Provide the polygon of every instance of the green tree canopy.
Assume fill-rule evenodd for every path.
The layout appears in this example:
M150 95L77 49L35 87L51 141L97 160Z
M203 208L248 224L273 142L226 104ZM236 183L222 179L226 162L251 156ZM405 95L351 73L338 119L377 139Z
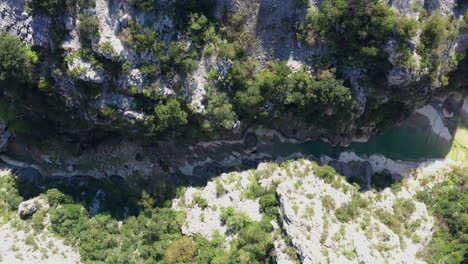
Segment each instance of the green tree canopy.
M182 109L180 103L177 99L171 98L166 101L165 103L157 105L154 110L155 110L155 124L154 129L158 131L165 131L172 128L176 128L177 126L184 125L188 123L187 117L187 113Z
M25 69L28 68L29 59L27 54L29 49L21 41L18 37L8 34L0 34L0 80L4 80L15 75L18 75L18 73L26 73Z

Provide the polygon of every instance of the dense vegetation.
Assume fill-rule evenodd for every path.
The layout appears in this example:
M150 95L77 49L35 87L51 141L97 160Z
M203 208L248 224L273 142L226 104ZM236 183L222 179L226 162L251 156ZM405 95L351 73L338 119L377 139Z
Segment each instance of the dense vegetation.
M418 194L418 198L423 202L427 204L431 212L436 218L436 230L430 243L425 250L422 255L428 263L465 263L468 259L468 194L467 190L468 186L468 167L456 169L450 174L448 180L437 184L429 191L423 191Z
M385 47L390 39L396 41L395 50L398 54L397 63L401 68L412 69L418 68L429 71L432 82L442 82L443 85L447 85L447 77L439 75L446 69L441 69L440 66L443 54L446 50L446 44L448 40L453 39L458 34L457 27L458 22L450 18L443 16L437 11L428 15L426 11L417 6L413 7L421 12L419 19L408 17L397 13L387 5L385 1L366 0L362 1L350 1L342 0L332 1L328 0L323 2L320 8L309 8L305 23L299 27L298 38L310 45L323 45L330 48L330 53L341 67L352 67L357 64L369 70L377 79L391 68L388 61L388 52ZM414 50L410 40L415 37L420 29L422 38L417 44L416 52L423 58L419 65L413 54ZM452 63L456 64L456 60L451 57Z
M180 229L185 217L180 213L166 207L157 207L156 198L143 192L138 203L139 212L134 216L126 216L121 225L115 216L120 215L132 205L126 202L115 207L105 202L120 202L121 197L117 185L109 185L109 188L105 187L105 195L109 197L104 201L101 213L94 216L90 216L84 205L95 197L95 190L89 186L75 190L70 186L59 185L61 189L71 194L65 194L56 188L50 189L40 195L43 199L47 200L51 207L47 211L35 214L28 222L37 232L41 232L45 225L45 216L50 214L50 228L54 233L63 238L70 244L78 248L82 259L86 263L234 263L269 263L270 253L273 246L273 239L271 235L272 227L270 223L271 217L275 217L278 210L274 210L278 204L274 195L269 191L263 191L262 201L262 209L268 214L259 222L253 221L245 216L240 216L230 208L224 217L227 226L239 235L231 243L230 251L224 248L224 238L219 234L211 241L197 235L192 238L183 236ZM23 195L37 194L37 190L24 193L25 189L23 185L23 194L18 191L21 182L11 176L0 177L0 222L11 219L16 213L19 203L23 201ZM133 196L130 191L125 191L130 200Z
M285 117L294 118L340 136L352 132L351 124L375 124L377 130L399 119L411 110L406 104L391 101L383 105L372 98L373 93L389 93L385 96L401 96L396 89L375 92L375 88L384 86L386 75L392 66L389 62L388 43L394 40L398 66L406 70L418 69L422 72L429 72L431 81L436 84L449 85L449 78L440 74L456 66L456 55L445 55L446 43L455 37L462 26L454 17L446 17L437 12L428 13L415 5L412 9L421 11L418 19L404 16L388 6L384 1L326 0L318 7L309 7L304 24L299 27L296 38L310 45L326 47L319 55L312 56L308 67L293 70L285 61L258 61L251 53L259 43L246 26L249 10L226 12L224 21L214 19L211 12L214 5L212 0L187 0L172 2L152 0L125 0L132 12L154 14L158 17L169 16L174 17L174 29L168 30L155 25L156 21L142 21L138 19L126 21L117 36L131 56L124 56L115 50L111 41L99 41L100 27L94 0L46 1L30 0L27 5L32 14L45 14L53 17L50 35L53 50L38 49L41 56L27 58L23 56L25 50L32 50L22 45L15 45L11 57L1 60L6 62L0 68L0 78L4 79L7 73L24 87L21 92L31 94L30 107L42 113L36 113L53 123L62 115L51 116L46 113L65 113L81 116L98 116L99 120L81 120L83 129L96 129L134 135L170 136L183 134L192 137L222 133L239 127L240 121L245 124L262 122L268 124ZM193 93L190 82L202 59L217 57L217 64L207 67L206 94L199 109L187 104L189 95ZM143 121L123 119L121 106L97 104L109 92L123 94L136 101L136 111L143 114ZM69 53L59 50L68 30L57 25L64 14L75 16L82 46L80 50ZM358 112L363 98L354 98L350 87L356 85L356 80L350 80L351 70L363 70L363 76L355 76L360 85L370 90L361 92L370 95L366 102L365 114ZM81 96L72 96L55 85L55 80L67 76ZM104 84L80 80L91 70L104 73L109 80ZM22 104L15 104L12 112L27 116L24 120L37 120ZM126 84L121 80L139 71L143 81L140 85ZM69 68L75 58L90 63L91 69L80 67ZM16 75L22 72L34 75L25 86L23 78ZM80 106L63 112L64 101ZM308 8L306 1L297 1L298 8ZM419 43L412 43L414 36L420 33ZM54 58L45 65L40 64L45 58ZM10 95L19 101L22 96ZM41 92L33 95L30 90ZM445 59L451 63L442 63Z
M18 37L8 34L0 34L0 80L4 80L8 78L16 77L21 78L25 76L31 68L29 64L31 63L30 57L28 55L29 50L26 45L22 43Z

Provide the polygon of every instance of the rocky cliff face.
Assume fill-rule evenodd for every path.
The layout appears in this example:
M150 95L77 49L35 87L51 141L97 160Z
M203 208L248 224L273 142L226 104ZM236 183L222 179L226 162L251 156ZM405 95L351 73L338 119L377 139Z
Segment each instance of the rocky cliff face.
M430 184L444 180L444 176L459 163L448 161L439 161L422 164L416 169L408 169L404 174L411 177L406 179L404 186L400 191L387 188L381 191L374 190L360 193L340 177L331 180L323 177L323 172L308 160L282 163L279 168L276 164L261 163L257 169L240 173L223 174L209 182L205 188L188 188L181 197L173 201L173 208L186 213L186 219L181 231L187 235L199 234L211 240L216 232L226 237L227 242L235 238L237 234L223 219L223 208L234 207L238 215L244 215L252 221L260 221L265 213L261 208L262 201L250 192L260 187L252 187L257 184L266 189L274 188L275 194L279 199L279 217L273 219L273 225L279 227L273 231L275 239L275 257L278 263L294 263L297 256L302 263L426 263L417 257L418 251L422 249L431 238L434 221L423 203L415 201L414 195L418 191L431 186L425 186L426 178L436 176ZM345 206L357 197L368 201L366 207L350 219L344 221L337 209ZM403 232L390 225L389 217L397 217L399 222L408 223L408 230ZM376 162L382 169L397 170L399 167L386 162ZM407 214L400 215L403 201L411 208ZM295 248L292 253L287 246Z
M197 70L185 74L154 75L147 65L154 65L156 69L162 67L161 57L156 50L135 48L127 43L129 23L136 23L156 32L157 40L169 43L177 40L191 50L196 46L181 27L177 17L178 1L160 1L157 8L150 12L145 12L123 1L113 1L97 0L94 6L82 7L75 3L70 6L58 17L50 17L26 8L26 1L5 1L0 2L1 18L0 31L16 35L29 45L42 47L49 51L42 54L39 75L50 73L58 93L54 107L66 112L74 119L88 122L85 131L104 128L124 134L130 133L152 135L159 135L153 131L149 133L146 124L154 122L151 117L152 111L142 103L141 97L166 98L181 96L185 100L194 119L206 119L211 122L210 115L206 115L209 102L206 88L213 85L212 76L216 75L214 88L223 82L233 62L209 50L214 46L208 46L195 57ZM386 74L386 81L380 83L379 87L364 85L363 79L369 77L367 72L359 67L343 69L339 74L350 86L354 98L349 117L339 128L328 128L295 119L294 114L275 113L271 124L287 136L298 138L326 138L334 144L345 145L354 140L364 140L385 125L383 119L401 120L417 107L422 106L436 94L445 92L444 84L428 82L429 70L417 64L411 69L399 67L398 62L401 55L397 50L398 42L391 38L385 48L392 68ZM318 67L318 63L310 58L327 54L327 45L308 46L296 39L297 28L304 20L308 8L297 6L295 1L260 0L251 2L239 1L214 1L213 14L219 21L219 25L231 30L241 30L246 55L258 61L260 68L265 67L269 61L286 60L293 71L304 67L312 72ZM458 6L452 1L388 1L389 5L402 15L416 18L421 11L430 13L440 10L444 16L453 16L461 22L463 11L467 7L462 4ZM447 42L444 49L440 75L446 75L456 67L451 59L455 53L463 52L466 45L466 30L461 26L459 36ZM235 118L223 124L228 130L217 133L216 137L231 137L249 126L251 122L236 114ZM80 14L90 14L95 20L97 31L85 46L80 27ZM421 35L419 31L409 40L412 54L417 62L421 59L415 50ZM61 65L52 58L58 52L50 48L59 48L67 63ZM57 40L54 25L65 24L62 37ZM91 55L82 51L90 43ZM75 133L81 129L72 131L63 129L65 133ZM86 90L94 90L91 97ZM316 4L310 3L312 9Z

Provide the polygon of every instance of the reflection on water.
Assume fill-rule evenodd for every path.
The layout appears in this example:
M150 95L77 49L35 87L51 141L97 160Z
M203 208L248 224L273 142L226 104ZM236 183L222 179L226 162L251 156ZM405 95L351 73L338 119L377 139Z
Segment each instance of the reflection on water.
M275 142L271 142L264 144L258 146L258 151L271 154L274 157L283 156L287 156L297 152L301 152L305 155L311 155L318 157L325 155L329 156L333 158L338 158L339 154L344 151L352 151L361 156L366 156L378 153L392 159L414 161L431 158L444 158L450 149L450 144L439 138L435 134L428 130L417 126L408 121L399 126L392 128L379 135L371 137L369 141L364 143L353 143L346 147L333 146L322 141L310 141L298 144Z

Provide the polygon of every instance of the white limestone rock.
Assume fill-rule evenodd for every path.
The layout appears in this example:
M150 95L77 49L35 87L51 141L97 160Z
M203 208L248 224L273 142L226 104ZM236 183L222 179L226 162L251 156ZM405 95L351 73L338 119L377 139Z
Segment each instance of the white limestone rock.
M31 16L25 12L26 0L4 0L0 2L0 32L6 32L17 36L24 42L29 45L48 46L49 33L48 30L50 22L49 18L45 16Z
M83 59L78 57L74 57L72 61L68 63L68 67L71 72L74 72L78 74L78 78L84 81L91 82L102 83L104 80L104 71L99 69L96 69L93 64Z
M419 114L425 117L429 120L431 130L439 137L449 142L452 140L452 136L448 129L445 125L442 119L440 114L438 112L434 107L430 105L427 105L419 109L417 109L415 113Z
M49 207L48 203L43 199L39 197L36 197L36 198L20 203L18 209L18 215L19 215L21 219L25 220L31 217L38 211L44 209L48 209Z

